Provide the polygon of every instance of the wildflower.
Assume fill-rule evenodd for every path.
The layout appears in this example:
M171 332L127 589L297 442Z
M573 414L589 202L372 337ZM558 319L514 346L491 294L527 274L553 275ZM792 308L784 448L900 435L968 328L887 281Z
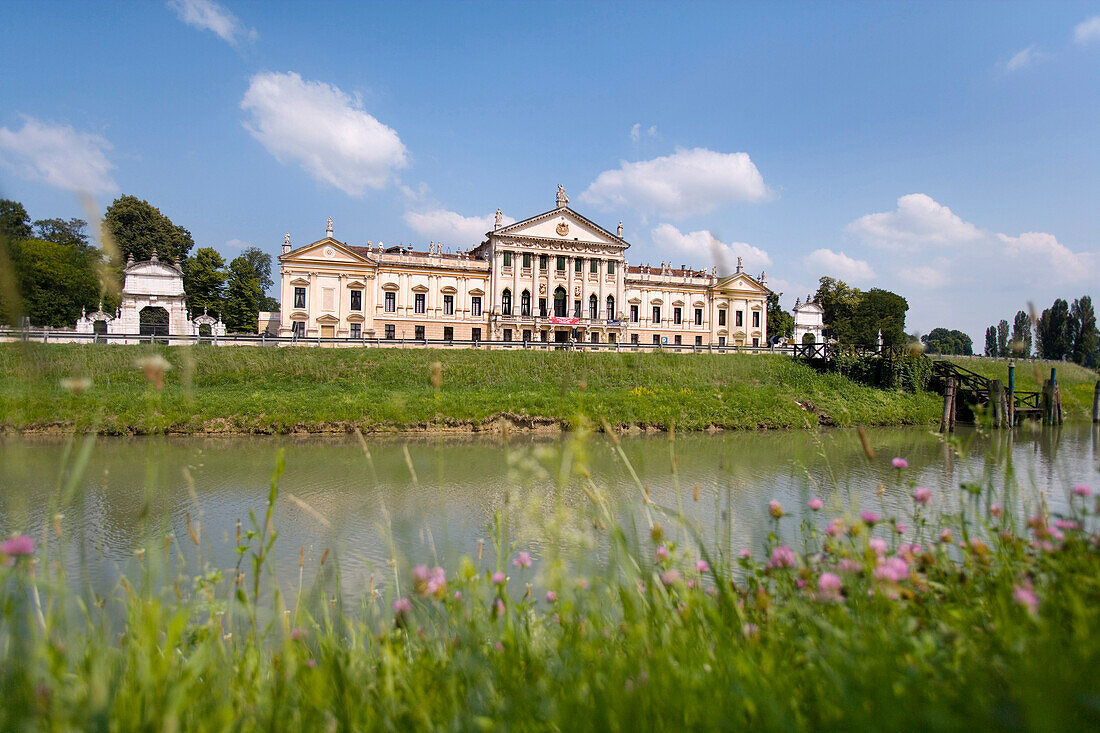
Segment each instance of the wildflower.
M11 538L0 544L0 553L9 557L29 556L35 553L35 542L29 535L23 534Z
M853 574L856 574L862 571L863 567L860 563L850 558L842 558L838 564L838 568L841 572Z
M814 511L818 511L822 509L824 505L823 500L819 498L815 497L810 499L808 503L809 508Z
M145 377L158 391L163 389L165 372L171 369L171 364L163 357L159 353L137 360L136 365L142 369Z
M789 546L781 545L773 549L771 557L770 567L793 567L796 563L796 557L794 552Z
M1073 493L1078 496L1085 497L1090 496L1092 492L1090 487L1084 484L1078 484L1073 487Z
M784 510L781 504L775 500L771 500L768 505L769 513L773 518L778 519L784 515Z
M305 639L307 636L307 632L299 627L294 627L296 628L291 629L290 636L291 641L297 641Z
M752 554L751 550L747 548L743 548L740 552L740 557L743 559L748 560L752 558Z
M674 567L663 572L660 576L661 581L667 588L675 585L681 581L681 575Z
M837 575L830 572L826 572L821 575L818 581L818 588L825 598L835 598L839 597L842 586L841 578Z
M525 551L521 551L513 561L513 565L516 567L530 568L532 563L531 557L529 553Z
M897 557L893 557L885 560L875 569L874 574L876 578L896 583L899 583L908 577L908 565L904 559Z
M879 515L873 512L869 511L863 511L861 514L861 518L863 522L870 526L872 526L877 523L880 519Z
M1080 523L1074 520L1060 519L1055 521L1055 525L1058 529L1070 531L1082 529Z
M457 590L456 590L453 597L455 601L457 601L461 600L462 596L462 595L461 591Z
M975 537L970 539L969 543L969 547L972 552L977 555L982 556L988 555L989 551L988 546L980 539Z
M442 597L446 590L446 580L445 571L438 566L430 570L424 565L417 565L412 570L414 591L421 597L435 596Z
M549 590L546 594L546 599L547 603L553 604L557 601L558 597L557 593L553 590Z
M838 517L832 520L826 531L832 537L836 537L843 533L846 528L844 520Z
M922 505L927 505L931 503L932 498L931 491L929 488L921 486L916 488L914 491L913 496L915 502Z
M1003 505L996 503L990 506L990 512L993 517L998 518L1002 516L1004 512Z
M908 463L906 459L898 457L892 458L892 466L897 469L903 469L908 468Z
M316 666L316 660L311 658L305 661L305 663L307 667L311 668L315 668Z
M656 560L661 561L667 560L669 557L669 551L667 547L662 544L657 547L655 552Z
M874 537L869 540L869 547L879 556L883 556L886 552L887 548L887 544L886 540L878 537Z
M394 601L393 608L394 613L398 615L402 615L412 611L412 603L410 599L405 596Z
M953 534L949 528L945 528L940 535L940 539L941 543L953 543Z
M659 544L662 541L663 535L663 529L659 523L654 523L652 527L650 532L652 541Z
M494 608L496 617L502 617L505 612L505 607L504 603L502 599L498 598L495 603Z
M709 563L705 560L700 559L696 562L695 566L697 571L701 573L706 573L710 572L710 568Z
M747 639L751 639L757 637L759 634L759 628L756 624L750 623L745 623L742 628L742 634Z
M1024 607L1031 615L1036 615L1038 610L1038 599L1029 582L1014 587L1013 594L1013 598L1014 602Z
M491 577L492 584L501 585L506 582L506 577L504 573L499 571L494 573Z

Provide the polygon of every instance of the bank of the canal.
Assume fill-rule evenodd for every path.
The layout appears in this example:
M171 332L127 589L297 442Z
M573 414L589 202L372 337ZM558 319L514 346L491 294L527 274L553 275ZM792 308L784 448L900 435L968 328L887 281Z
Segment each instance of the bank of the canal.
M938 417L939 397L930 393L913 394L872 389L835 374L822 374L783 355L657 354L401 349L232 348L0 344L0 425L6 432L80 432L93 429L105 434L221 433L280 434L303 432L394 431L473 432L498 429L505 422L512 428L558 430L585 419L628 428L681 430L802 428L820 425L932 425ZM153 387L138 362L158 354L169 364L160 392Z

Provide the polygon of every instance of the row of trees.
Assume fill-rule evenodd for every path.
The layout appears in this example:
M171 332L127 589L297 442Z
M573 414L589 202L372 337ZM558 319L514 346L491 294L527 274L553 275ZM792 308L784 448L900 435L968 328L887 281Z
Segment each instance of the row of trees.
M949 355L973 355L973 343L970 336L958 330L938 327L920 338L926 353Z
M190 231L176 224L148 202L125 194L114 201L106 210L101 228L111 245L104 251L91 245L87 233L88 223L80 219L45 219L32 222L24 206L16 201L0 200L0 322L17 325L25 315L34 326L72 327L83 309L94 310L100 305L111 311L119 304L122 267L130 256L136 261L149 260L154 252L162 260L179 263L184 274L184 286L190 308L222 317L231 332L256 332L258 311L279 309L278 302L264 294L272 285L270 255L250 246L228 264L214 248L204 247L190 255L194 242Z
M815 299L824 309L823 317L826 336L844 344L873 345L877 343L878 334L881 332L884 345L904 345L908 340L905 330L905 316L909 306L905 298L891 291L875 288L865 292L850 286L844 282L830 277L821 277Z
M985 336L985 356L1029 356L1035 351L1042 359L1057 360L1066 360L1092 367L1100 365L1100 340L1094 308L1090 296L1086 295L1070 303L1063 299L1056 299L1051 307L1044 310L1035 321L1024 311L1019 311L1014 318L1010 334L1008 321L1004 320L987 328Z

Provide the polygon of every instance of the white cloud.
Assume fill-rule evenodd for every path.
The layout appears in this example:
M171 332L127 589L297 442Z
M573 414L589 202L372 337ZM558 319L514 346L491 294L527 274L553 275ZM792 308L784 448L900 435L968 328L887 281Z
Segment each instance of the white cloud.
M629 206L643 213L654 213L674 219L709 212L725 204L744 201L755 202L766 198L770 194L759 171L746 153L721 153L702 148L678 149L674 154L646 161L632 162L622 161L619 169L601 172L581 196L584 201L606 210L616 207Z
M259 36L256 29L246 29L231 12L212 0L169 0L168 6L175 11L181 21L200 30L208 30L232 45L236 45L241 37L253 40Z
M915 286L929 290L936 290L941 289L947 285L949 280L945 272L934 267L926 266L912 266L899 271L900 277Z
M1096 15L1085 20L1075 26L1074 31L1074 38L1077 43L1083 45L1100 39L1100 15Z
M826 247L814 251L804 258L804 264L809 268L821 271L823 275L851 281L867 280L875 276L873 269L866 261L855 259L841 252L834 252Z
M1025 232L1016 237L998 233L997 238L1005 245L1005 253L1018 260L1026 258L1029 273L1033 274L1037 267L1047 267L1067 282L1077 281L1091 277L1095 256L1091 253L1074 253L1066 246L1058 242L1054 235L1041 232Z
M458 213L440 208L422 212L407 211L403 217L407 225L422 236L453 246L474 246L483 241L485 233L493 229L495 221L495 213L484 216L464 216ZM514 218L502 216L504 226L515 222Z
M638 142L642 139L643 133L642 127L640 123L635 123L632 127L629 134L632 141L634 142ZM652 125L644 131L645 135L651 138L657 137L657 129L656 125Z
M1005 67L1008 72L1016 71L1028 67L1041 58L1042 54L1036 50L1034 46L1030 46L1017 53L1007 62Z
M24 117L23 127L19 132L0 127L0 163L24 178L43 181L58 188L82 194L92 195L114 193L118 188L110 173L115 166L107 159L107 152L113 148L105 138L94 134L77 132L70 126L43 122L31 117Z
M366 188L381 189L390 182L394 170L406 166L406 149L396 132L363 110L361 100L350 96L335 86L317 81L305 81L296 73L265 72L253 76L240 106L251 114L251 119L242 124L281 163L296 163L312 176L353 196L362 196Z
M662 250L671 250L694 260L686 263L689 268L717 266L722 273L731 272L737 257L743 258L743 263L746 269L762 268L771 264L771 259L765 251L749 244L740 242L723 243L709 231L703 230L684 234L671 224L661 223L651 233L654 244Z
M946 207L924 194L917 193L902 196L897 201L898 207L895 211L870 214L864 216L847 225L846 230L868 243L887 248L917 248L923 245L959 245L982 238L982 232L972 224L963 220Z

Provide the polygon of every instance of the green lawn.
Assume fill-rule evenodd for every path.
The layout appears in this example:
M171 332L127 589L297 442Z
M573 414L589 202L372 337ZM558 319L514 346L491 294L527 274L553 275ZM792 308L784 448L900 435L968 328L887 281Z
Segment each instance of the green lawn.
M837 375L821 374L784 356L443 350L187 347L0 344L0 423L8 430L82 430L93 426L108 434L224 431L270 433L349 429L354 426L367 431L451 426L465 429L504 412L521 421L536 416L565 426L583 417L623 426L744 429L804 427L808 424L867 425L933 424L939 415L937 395L888 392L865 387ZM159 352L171 365L161 392L152 388L137 365L138 359ZM65 379L90 378L90 387L79 393L61 387ZM432 363L441 363L441 387L432 387Z

